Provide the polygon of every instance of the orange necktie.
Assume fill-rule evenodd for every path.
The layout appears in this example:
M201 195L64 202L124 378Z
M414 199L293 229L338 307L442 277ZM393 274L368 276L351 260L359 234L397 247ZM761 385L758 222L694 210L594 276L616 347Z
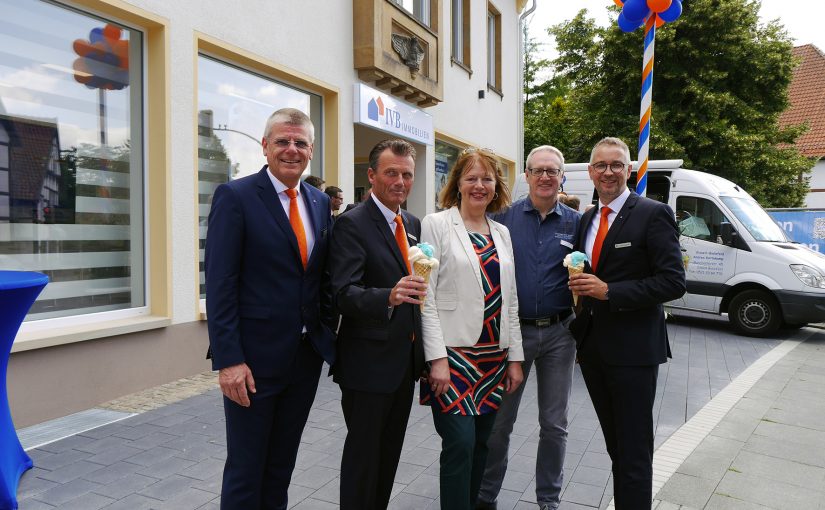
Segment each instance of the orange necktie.
M404 259L409 274L411 274L410 264L408 258L408 243L406 238L406 234L402 220L401 214L397 214L394 220L396 225L395 234L395 238L401 253L403 259Z
M596 270L600 255L603 243L609 228L608 219L611 209L607 206L603 206L601 209L601 214L599 226L592 250L592 263L591 265L594 272Z
M305 232L302 220L300 214L297 199L297 193L295 189L286 189L286 193L290 199L289 216L289 221L293 231L297 239L298 245L303 267L306 268L307 264L307 244Z

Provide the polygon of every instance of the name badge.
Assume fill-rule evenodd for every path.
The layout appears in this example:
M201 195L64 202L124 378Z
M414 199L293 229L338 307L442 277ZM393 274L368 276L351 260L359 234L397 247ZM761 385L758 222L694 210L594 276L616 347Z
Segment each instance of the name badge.
M631 247L631 242L626 242L624 243L619 243L614 245L615 248L617 249Z
M408 238L412 239L412 240L417 242L418 241L416 237L413 235L409 233L407 233Z
M560 244L570 249L573 249L573 244L569 242L564 240L560 240Z

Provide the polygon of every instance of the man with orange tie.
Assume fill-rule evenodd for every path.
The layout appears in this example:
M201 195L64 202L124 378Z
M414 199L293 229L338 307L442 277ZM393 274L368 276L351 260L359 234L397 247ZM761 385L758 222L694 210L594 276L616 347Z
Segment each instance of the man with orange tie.
M340 385L342 393L342 409L348 430L342 457L340 484L340 510L383 510L387 508L400 455L412 402L414 383L421 373L424 361L421 333L420 300L426 295L427 287L422 277L411 275L407 254L408 247L417 243L420 236L420 220L400 208L413 186L415 166L415 148L404 140L384 140L370 151L368 175L373 194L361 205L337 217L330 244L330 266L334 301L342 319L338 336L336 363L333 368L334 380Z
M267 164L258 173L220 185L214 193L209 218L205 257L208 326L213 369L220 371L218 378L224 397L227 438L227 458L224 470L221 498L221 509L287 509L287 491L296 459L299 443L316 391L323 361L333 364L335 355L333 329L338 322L334 319L325 271L331 222L328 195L300 180L313 154L314 127L306 113L286 107L273 113L267 121L262 145Z
M598 142L592 150L588 171L599 197L599 206L586 212L581 219L575 249L586 253L591 263L587 272L570 277L570 289L580 296L581 308L570 328L576 340L581 371L600 423L612 464L616 510L635 510L652 507L652 465L654 436L652 412L656 390L658 367L670 357L663 303L681 297L685 291L685 276L674 213L667 205L642 197L630 191L626 185L631 169L629 149L621 139L609 137Z

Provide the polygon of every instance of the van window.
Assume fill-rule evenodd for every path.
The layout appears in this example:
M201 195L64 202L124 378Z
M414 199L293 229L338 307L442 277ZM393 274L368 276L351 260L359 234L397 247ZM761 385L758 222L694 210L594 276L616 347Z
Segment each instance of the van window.
M716 205L711 201L703 198L688 196L678 196L676 202L676 219L681 235L693 238L721 244L721 223L729 221Z

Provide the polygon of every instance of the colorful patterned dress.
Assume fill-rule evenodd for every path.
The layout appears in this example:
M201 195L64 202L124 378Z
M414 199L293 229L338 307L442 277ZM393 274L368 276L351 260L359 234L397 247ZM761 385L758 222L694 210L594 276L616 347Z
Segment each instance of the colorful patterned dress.
M447 347L448 359L451 377L449 390L438 398L435 397L431 388L427 381L422 381L420 389L420 404L441 408L441 413L473 416L497 411L501 402L503 391L503 384L507 363L507 350L499 349L500 325L502 300L500 281L500 269L497 251L491 236L473 232L468 232L476 253L479 259L481 278L485 295L484 326L476 344L471 347Z

